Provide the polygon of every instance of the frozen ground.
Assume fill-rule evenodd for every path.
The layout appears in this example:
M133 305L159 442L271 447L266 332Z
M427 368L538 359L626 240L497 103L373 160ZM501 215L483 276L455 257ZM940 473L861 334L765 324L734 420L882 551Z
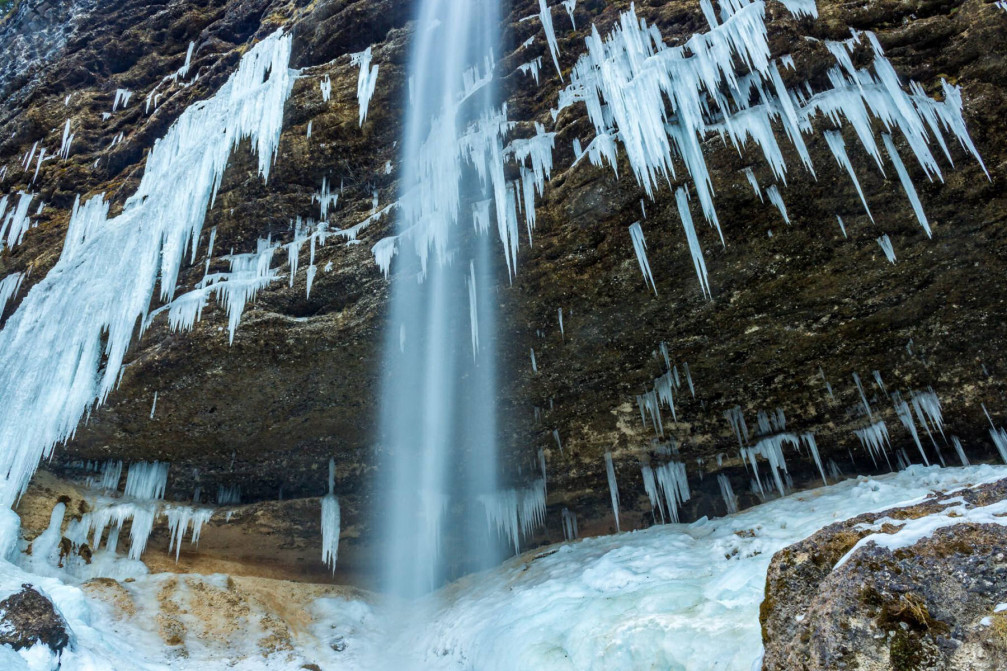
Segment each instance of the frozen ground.
M916 466L889 476L851 480L826 488L795 494L728 517L574 542L518 557L495 570L463 579L407 610L394 603L372 604L349 592L317 586L216 576L140 575L131 582L84 585L53 570L47 578L7 562L0 563L0 599L29 581L51 597L71 626L74 644L62 657L62 670L120 669L281 670L316 664L320 669L447 671L547 670L640 671L651 669L758 669L761 647L758 613L767 568L773 553L830 523L859 514L917 500L936 490L948 490L1007 477L1007 467L927 468ZM0 669L55 669L55 661L45 647L17 653L0 646ZM16 520L7 517L7 534Z

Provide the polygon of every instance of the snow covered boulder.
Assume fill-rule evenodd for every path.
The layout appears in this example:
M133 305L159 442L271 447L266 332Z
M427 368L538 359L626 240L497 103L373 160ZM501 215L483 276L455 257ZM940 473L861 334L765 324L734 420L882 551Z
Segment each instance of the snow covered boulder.
M765 653L763 670L888 669L899 671L930 669L1007 669L1007 479L994 483L937 495L908 506L863 515L830 526L776 554L767 574L766 593L760 615Z
M33 647L36 643L41 643L49 647L55 653L61 652L68 644L70 639L66 622L53 605L51 601L26 583L20 591L0 602L0 645L9 645L16 650Z

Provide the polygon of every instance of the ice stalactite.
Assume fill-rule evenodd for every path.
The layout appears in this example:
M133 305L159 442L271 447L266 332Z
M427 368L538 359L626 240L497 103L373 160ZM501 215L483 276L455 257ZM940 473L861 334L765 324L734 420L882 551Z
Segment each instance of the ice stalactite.
M684 464L679 462L670 462L654 469L653 476L661 496L657 497L662 508L662 521L666 512L668 520L674 523L679 523L679 506L691 498L691 494Z
M226 485L220 484L217 491L216 502L219 506L240 504L241 496L240 486L236 485Z
M1 317L7 304L16 294L22 283L24 278L23 273L14 273L0 280L0 315ZM3 211L0 211L1 216Z
M888 235L885 234L876 239L878 244L882 250L886 258L890 263L895 264L896 262L896 257L892 243Z
M319 85L323 102L327 102L330 100L332 87L330 76L327 74L321 78Z
M749 461L756 477L756 481L759 492L765 493L758 471L757 456L765 458L769 463L771 472L778 491L781 497L787 493L782 474L787 474L786 462L782 450L782 446L785 442L797 447L800 443L797 435L789 433L780 433L775 435L768 436L759 440L754 447L742 449L742 456Z
M191 530L190 537L190 542L193 546L198 545L202 528L211 518L214 513L213 509L199 509L187 506L166 506L163 512L168 521L169 539L169 552L174 548L176 562L178 561L182 542L187 531Z
M906 168L900 157L890 134L884 132L882 135L883 142L899 177L902 185L909 199L915 214L920 224L929 237L932 237L932 232L928 222L918 195Z
M952 442L956 453L962 466L969 466L970 462L965 453L960 440L957 436L952 436Z
M71 146L76 134L71 133L71 123L70 119L67 119L63 131L60 149L58 154L61 159L65 160L68 158Z
M31 203L36 195L21 191L18 195L17 205L4 215L4 210L7 203L6 195L0 202L0 219L2 223L0 227L0 239L7 248L11 248L20 244L26 231L30 226L29 214Z
M845 142L841 133L837 131L825 131L824 136L831 151L838 163L849 175L855 187L859 197L868 216L874 222L873 216L870 210L858 179L857 178L852 164L846 151Z
M889 435L886 424L882 419L859 429L854 430L854 433L871 458L876 469L878 466L877 456L883 456L890 470L891 466L886 448L886 445L890 445Z
M341 522L340 517L340 508L338 500L334 493L335 481L335 463L333 458L329 461L328 492L321 500L322 561L335 572L338 555L338 548Z
M769 200L779 211L784 221L788 226L791 222L786 207L779 190L776 184L773 184L765 189L766 196Z
M129 465L123 496L136 498L142 500L152 500L163 499L167 483L169 464L156 461L152 462L134 462Z
M619 494L612 456L610 451L606 451L604 457L606 472L615 522L616 531L620 533L619 510Z
M289 95L295 74L289 70L290 38L276 32L247 51L238 68L212 97L188 108L149 152L143 178L119 215L91 227L72 255L64 254L49 273L29 291L0 334L0 394L9 399L0 410L0 472L6 474L0 497L9 506L26 486L40 459L71 435L86 412L105 399L117 383L124 356L137 326L147 315L156 286L160 287L160 300L171 300L186 247L196 242L232 149L243 139L249 139L259 157L259 173L266 179L278 145L284 103Z
M526 75L531 75L536 85L539 85L539 75L542 64L542 57L540 56L530 61L518 66L519 71Z
M362 126L366 119L370 102L375 90L379 69L377 65L372 66L372 48L369 47L362 52L351 54L351 65L359 67L359 71L357 87L357 95L359 111L359 125Z
M519 553L521 540L530 536L533 531L544 525L546 504L546 492L545 479L534 481L530 487L522 489L507 489L480 496L480 500L484 506L487 525L499 533L510 542L515 554Z
M562 0L562 4L568 14L571 21L572 30L576 30L575 9L576 11L577 0Z
M702 249L697 236L688 203L688 192L683 188L678 188L675 193L678 211L684 229L696 272L704 295L708 298L712 298L706 265Z
M819 471L824 485L828 485L828 481L826 477L818 449L814 434L809 432L801 435L802 442L807 446L815 464Z
M737 499L735 495L730 481L727 475L721 473L717 476L719 488L727 510L727 514L733 514L738 512Z
M562 71L558 62L559 49L552 20L551 8L547 6L547 0L539 0L539 16L547 41L551 56L561 81L563 80Z
M570 541L578 538L578 530L576 514L564 507L561 513L561 521L565 540Z
M132 91L126 89L120 88L116 90L113 103L112 112L114 112L121 107L125 108L128 104L132 96Z
M158 393L159 392L155 391L149 417L151 419L155 418L154 417L157 405Z
M629 227L629 231L638 263L645 280L645 284L651 288L654 292L656 296L658 294L647 255L647 250L645 238L640 223L636 222Z

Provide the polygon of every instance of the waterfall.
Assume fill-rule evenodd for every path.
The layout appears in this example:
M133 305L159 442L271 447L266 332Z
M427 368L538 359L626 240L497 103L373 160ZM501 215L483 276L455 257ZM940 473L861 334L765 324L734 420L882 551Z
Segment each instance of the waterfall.
M487 532L486 514L478 500L497 490L496 332L495 261L489 229L490 205L495 201L498 220L514 197L505 185L501 161L503 135L507 127L504 108L496 108L493 74L498 18L497 0L420 0L410 61L397 228L392 255L396 255L384 349L379 434L379 519L383 551L381 574L383 589L402 596L415 596L428 592L456 573L494 561L497 549ZM511 247L506 248L509 267L513 265Z

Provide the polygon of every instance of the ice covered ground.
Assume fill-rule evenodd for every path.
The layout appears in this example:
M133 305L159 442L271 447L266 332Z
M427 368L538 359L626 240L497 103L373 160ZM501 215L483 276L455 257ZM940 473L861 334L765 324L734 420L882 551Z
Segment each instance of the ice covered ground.
M572 542L515 558L497 569L463 579L404 612L396 603L374 603L319 587L212 576L147 575L105 590L119 591L113 597L63 579L28 573L8 561L0 564L0 599L29 582L51 597L73 630L73 649L64 652L61 668L67 671L99 669L298 669L313 663L320 669L458 671L535 670L758 669L761 650L758 616L767 568L774 553L831 523L866 512L911 503L938 489L945 491L1007 477L1007 466L915 467L891 475L850 480L829 487L787 496L732 516ZM55 669L55 661L44 647L17 653L0 646L0 669ZM165 645L166 622L185 632L183 645ZM8 515L2 528L9 534L17 520Z

